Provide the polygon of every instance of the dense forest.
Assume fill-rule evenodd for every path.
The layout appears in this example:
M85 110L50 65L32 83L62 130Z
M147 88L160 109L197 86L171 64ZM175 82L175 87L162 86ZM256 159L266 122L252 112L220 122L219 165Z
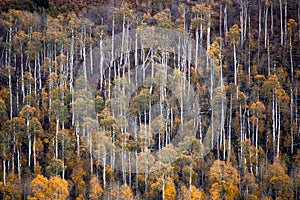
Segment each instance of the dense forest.
M180 0L157 0L153 1L137 0L88 1L80 0L0 0L0 9L0 195L1 199L191 199L300 199L300 38L300 0L295 0ZM150 35L153 30L157 40Z

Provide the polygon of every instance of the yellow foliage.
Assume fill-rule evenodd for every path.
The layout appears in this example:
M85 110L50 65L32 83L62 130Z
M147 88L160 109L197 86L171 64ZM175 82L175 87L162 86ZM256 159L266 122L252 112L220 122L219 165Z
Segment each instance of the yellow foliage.
M210 190L209 191L211 195L211 198L214 200L216 200L221 199L220 192L220 187L218 183L216 182L214 183L213 183Z
M202 200L207 199L207 197L204 192L198 189L194 186L192 186L190 191L191 193L191 200Z
M51 177L49 181L49 188L51 188L50 192L51 191L53 195L52 197L57 199L58 196L58 199L62 200L67 198L69 193L68 190L68 182L66 180L59 178L61 177L55 176L55 177Z
M133 195L130 188L127 184L123 184L121 187L121 198L125 200L129 200L133 199Z
M209 173L208 171L208 176L212 184L210 191L211 195L212 195L212 199L219 199L221 198L220 194L221 196L227 199L234 199L239 193L238 187L237 186L239 183L238 174L236 169L229 164L227 164L223 161L215 161L210 169Z
M5 199L22 199L22 194L23 190L22 189L21 182L17 177L15 174L12 173L7 176L6 185L4 186L3 187L5 195Z
M84 200L85 199L83 194L81 194L75 199L78 200Z
M33 179L30 186L34 195L34 197L28 197L28 199L41 199L50 200L54 199L63 200L67 199L67 198L69 194L68 187L68 182L65 180L57 176L53 177L52 176L49 180L45 177L41 175L37 175L37 177Z
M186 188L187 187L183 185L182 187L181 185L181 199L187 200L191 200L192 196L191 198L191 192Z
M91 200L95 200L100 199L103 193L103 190L101 186L100 185L98 178L95 176L91 179L90 184L91 189L90 194L89 196Z
M176 198L176 190L174 182L170 179L168 179L167 181L166 179L165 185L165 189L164 194L165 196L165 200L175 200Z

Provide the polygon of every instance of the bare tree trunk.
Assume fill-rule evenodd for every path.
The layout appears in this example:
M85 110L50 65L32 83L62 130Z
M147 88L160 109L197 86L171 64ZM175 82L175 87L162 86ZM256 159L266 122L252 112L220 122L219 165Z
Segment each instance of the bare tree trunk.
M93 72L93 46L92 31L92 27L90 24L90 31L89 35L90 43L90 53L89 51L90 57L90 70L92 74Z
M251 44L249 41L248 46L248 83L250 86L251 80ZM250 12L249 14L248 20L249 34L248 32L249 37L248 39L250 42L251 36L251 21Z
M258 64L258 67L260 67L260 45L261 29L261 23L262 19L261 21L262 9L262 4L261 0L259 0L259 15L258 30L259 28L258 32L258 36L257 47L258 62L257 60Z
M21 162L20 164L21 156L20 149L18 146L17 151L17 158L18 172L18 179L21 180Z
M290 49L290 60L291 72L291 76L292 84L293 86L294 78L294 74L293 59L293 54L292 39L292 31L291 31L289 39L290 45L289 43Z
M298 23L298 38L300 38L300 23L299 25L300 19L300 2L298 1L297 15L298 21L297 19Z
M58 131L59 127L59 119L56 115L56 126L55 141L55 157L57 160L58 156L58 133L59 129Z
M225 4L224 13L224 32L227 33L228 31L228 23L227 25L228 22L227 15L228 17L227 12L227 4ZM227 42L226 33L225 35L225 42Z
M106 186L106 153L104 153L102 157L103 169L102 174L103 172L103 188L107 187Z
M81 40L82 44L82 51L83 67L83 72L85 80L87 80L87 74L86 59L86 51L85 47L86 49L85 43L86 43L85 39L86 35L86 25L84 25L86 24L82 25L82 37L81 35L82 39L81 37L82 42Z
M12 31L12 27L10 25L9 30L9 37L8 41L9 45L8 50L8 57L7 62L8 70L9 86L9 99L10 115L10 120L12 120L13 116L12 98L12 90L11 73L11 49L12 33L11 35Z
M290 126L291 132L291 154L293 154L294 150L294 142L293 127L293 105L294 107L293 102L293 90L291 85L290 92L291 90L290 105L290 112L291 128Z
M273 39L274 29L274 7L273 9L274 5L273 7L273 2L269 2L271 3L271 36Z
M230 160L231 148L231 131L232 115L232 94L231 94L230 98L230 102L229 117L228 132L228 160Z
M237 85L237 72L238 74L237 67L237 62L236 47L236 43L234 40L233 47L234 53L233 51L234 55L234 84Z
M265 49L267 46L268 32L268 7L266 4L265 9L265 15L264 20L265 18L265 25L264 23L265 27L264 40L264 45ZM266 3L268 3L267 1Z
M65 177L65 161L64 146L65 138L64 138L65 136L64 131L65 127L64 120L62 120L62 160L61 158L62 162L62 168L63 166L62 175L63 180Z
M165 182L164 175L163 173L162 184L162 199L165 200Z
M36 174L36 134L34 134L33 143L33 148L34 162L34 171Z
M256 155L256 177L258 174L258 129L259 125L258 122L259 124L258 114L256 117L256 122L255 137L255 141Z
M298 104L297 106L298 98L298 90L299 86L298 84L298 80L296 81L295 94L295 126L297 130L298 124ZM300 135L300 125L299 128L298 135Z
M287 19L288 21L287 16L287 0L285 0L284 9L284 50L286 48L287 38Z
M128 154L128 183L130 188L132 186L132 182L131 175L132 174L131 171L131 151L129 151Z
M241 0L240 3L241 10L240 13L240 23L241 31L240 35L241 39L241 47L243 46L244 34L244 8L243 1Z
M192 185L192 169L193 171L192 164L193 160L192 156L192 152L191 154L190 157L191 155L191 160L189 168L189 188L191 191Z
M24 104L25 96L25 92L24 77L24 66L23 62L24 64L23 59L23 50L22 45L20 45L21 51L21 87L22 101Z
M275 105L275 98L274 94L275 95L273 91L272 104L272 140L273 152L276 152L274 151L275 147L275 137L276 127L276 123L275 119L276 121L275 117L276 115L275 111L276 113L275 108L276 110Z
M280 117L280 106L278 106L278 119L279 117L278 121L279 125L278 123L278 132L277 147L277 159L279 157L280 149L280 133L281 135L280 121L281 120Z
M6 155L5 150L5 145L4 143L3 152L3 162L2 160L3 164L3 184L5 187L6 183L6 164L5 159Z
M72 26L71 31L71 38L70 55L70 84L69 82L70 86L70 89L72 101L73 102L75 101L74 97L74 93L73 84L74 79L73 75L74 76L73 72L74 62L74 42L75 44L74 37L74 29ZM72 109L72 124L74 127L75 120L75 116L74 109Z
M269 38L267 40L267 51L268 57L267 55L268 59L268 65L267 63L268 69L268 76L270 76L270 69L271 65L270 61L271 63L270 55L270 51Z
M30 168L31 164L31 134L29 128L29 123L30 121L28 117L27 116L26 123L26 127L28 143L28 165Z
M90 130L88 134L89 134L88 138L89 136L89 144L90 158L90 170L92 175L93 173L93 150L92 137L92 133Z
M280 38L281 44L283 47L283 34L284 36L283 29L283 21L282 6L282 0L279 0L280 10L280 31L281 33Z

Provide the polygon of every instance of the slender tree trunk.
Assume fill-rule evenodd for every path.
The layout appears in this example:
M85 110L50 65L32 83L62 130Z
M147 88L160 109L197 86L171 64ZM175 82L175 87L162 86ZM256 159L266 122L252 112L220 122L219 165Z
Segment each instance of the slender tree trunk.
M21 51L21 87L22 101L24 104L25 96L25 91L24 76L24 66L23 62L24 64L23 59L23 50L22 45L20 45Z
M241 102L239 105L239 115L240 123L239 121L240 125L240 139L241 143L240 148L240 164L242 168L243 156L243 149L244 151L242 143L246 140L244 140L243 127L243 118L242 113Z
M21 180L21 165L20 161L21 157L20 149L18 146L17 151L17 158L18 172L18 179Z
M104 153L102 157L103 169L102 174L103 172L103 187L105 190L106 186L106 153Z
M260 66L260 46L261 30L261 24L262 18L261 20L262 10L262 4L261 0L259 0L259 14L258 29L258 33L257 48L257 52L258 62L257 60L258 64L258 69Z
M164 175L163 173L162 184L162 199L165 200L165 182Z
M298 106L297 104L299 100L298 99L298 90L299 86L298 84L298 80L296 81L295 94L295 126L297 130L298 124ZM300 135L300 127L299 125L298 135Z
M272 139L273 153L275 152L275 139L276 127L276 123L275 119L276 121L275 117L276 115L275 111L276 113L275 108L276 110L275 105L275 98L274 94L275 95L273 91L272 104Z
M290 45L289 43L290 49L290 60L291 72L291 76L292 84L293 86L294 80L294 74L293 59L293 54L292 39L292 29L290 34L289 41Z
M283 47L283 34L284 36L283 29L283 21L282 6L282 0L279 0L280 12L280 30L281 34L280 35L280 41L282 42L280 42Z
M277 147L277 159L279 157L280 149L280 136L281 132L280 123L281 118L280 117L280 106L278 106L278 111L279 109L278 114L278 119L279 117L278 121L279 125L278 123L278 132Z
M71 31L71 38L70 55L70 89L72 101L73 102L75 101L74 96L73 82L74 77L72 76L74 76L73 72L74 62L74 42L75 44L74 35L74 29L72 26ZM74 125L75 121L75 114L73 108L72 110L72 125Z
M31 134L29 129L29 125L30 121L28 117L27 116L26 123L27 134L28 144L28 165L30 168L31 164Z
M232 115L232 94L231 94L230 98L230 102L229 117L228 132L228 159L230 162L231 147L231 131Z
M273 9L274 5L273 7L273 2L269 2L271 3L271 36L273 39L274 29L274 9L273 11L274 7Z
M240 4L241 9L240 14L240 23L241 31L240 35L241 39L241 47L243 47L244 33L244 8L243 1L241 1Z
M36 174L36 134L34 134L33 143L33 148L34 162L34 171Z
M265 25L264 23L265 27L263 28L265 28L264 39L264 47L267 48L267 44L268 34L268 7L266 4L265 9L265 15L264 20L265 18Z
M287 16L287 0L285 0L284 9L284 50L286 48L287 38L287 19L288 21Z
M248 83L250 86L251 82L251 44L249 41L248 46ZM251 37L251 19L250 14L249 12L248 23L249 31L248 36L249 36L248 40L250 41Z
M82 25L82 36L81 41L82 39L81 43L82 41L82 51L83 67L83 72L85 80L87 80L87 73L86 58L86 45L85 47L86 40L85 42L86 34L86 25L84 25L86 24Z
M12 67L8 66L8 70L9 86L9 99L10 115L10 120L12 120L13 116L13 109L12 104L13 106L12 97L12 88L11 73L11 68Z
M90 24L90 31L89 35L90 41L90 53L89 51L90 57L90 69L92 74L93 72L93 46L92 31L92 27Z
M196 48L195 52L196 50L195 57L195 72L197 72L198 66L198 60L199 46L198 42L199 44L199 38L198 27L197 25L196 31L195 35L196 33ZM221 29L220 30L221 32Z
M192 185L192 172L193 168L192 165L193 161L192 152L191 154L190 157L191 155L191 160L189 168L189 188L191 191Z
M89 144L90 158L90 169L92 175L93 173L93 150L92 137L92 133L90 130L88 134L89 134Z
M291 136L291 154L295 153L294 152L294 142L293 127L293 105L294 107L293 102L293 92L292 85L290 91L291 91L290 104L290 116L291 128L290 126L291 132L290 131Z
M3 164L3 184L5 187L6 183L6 164L5 160L6 154L5 152L6 148L5 150L5 145L4 143L3 152L3 162L2 160Z
M237 67L237 62L236 47L236 43L234 40L233 47L234 53L233 51L234 55L234 84L237 85L237 72L238 74Z
M13 110L12 95L13 97L12 93L12 89L11 72L11 49L12 33L11 35L12 31L12 27L10 25L9 30L9 36L8 43L9 41L8 54L8 59L7 63L8 69L9 87L9 99L10 115L10 120L12 120L13 116Z
M63 166L62 177L64 180L65 176L65 153L64 151L65 147L64 149L65 145L64 147L65 139L65 133L64 128L65 130L65 124L63 119L62 122L62 160L61 158L62 162L62 168Z
M227 15L228 17L227 12L227 4L225 4L224 13L224 32L227 33L228 31L228 23L227 25L228 22ZM225 44L227 42L226 33L225 35Z
M297 11L297 15L298 21L297 19L298 23L298 38L300 38L300 23L299 25L300 19L300 2L298 1Z
M256 177L258 174L258 129L259 125L258 122L259 124L258 114L256 117L256 122L255 137L255 141L256 155Z
M133 186L132 185L131 172L131 151L129 151L128 154L128 174L129 172L128 179L129 187Z
M55 141L55 157L57 160L58 156L58 133L59 129L58 131L59 127L59 119L60 118L56 117L56 126Z
M269 41L269 37L267 40L267 51L268 57L267 55L268 59L268 65L267 63L268 69L268 76L270 76L270 71L271 65L270 61L271 63L270 52L270 48Z

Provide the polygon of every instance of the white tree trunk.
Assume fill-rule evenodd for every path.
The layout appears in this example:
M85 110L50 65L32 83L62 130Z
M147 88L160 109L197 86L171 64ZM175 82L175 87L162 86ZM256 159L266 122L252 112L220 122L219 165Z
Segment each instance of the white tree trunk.
M283 21L282 6L282 0L279 0L280 12L280 33L281 31L280 38L281 44L283 47L283 34L284 36L283 29Z
M294 74L293 59L293 54L292 39L292 29L291 31L289 41L290 42L289 47L290 45L290 61L291 71L291 75L292 85L294 81Z
M29 123L30 121L28 117L27 116L26 123L27 134L28 144L28 165L30 168L31 164L31 134L29 128Z
M290 92L291 90L290 105L290 112L291 128L290 126L291 132L291 154L293 154L294 150L294 142L293 127L293 106L294 108L293 103L293 90L291 86ZM296 105L295 107L297 107Z
M17 149L17 158L18 172L18 179L21 180L21 165L20 161L21 157L20 149L18 147Z
M285 16L284 21L284 26L285 24L284 29L284 49L286 46L287 40L286 36L287 38L287 19L288 21L287 16L287 0L285 0L284 11L284 18Z
M276 121L275 116L276 115L275 111L276 113L275 108L275 99L274 94L273 92L272 105L272 140L273 152L276 152L274 151L275 149L275 138L276 128L276 124L275 119Z
M65 127L64 129L65 124L64 126L64 121L62 121L62 160L61 158L62 162L62 168L63 166L62 175L63 180L65 177L65 163L64 148L64 144L65 140L64 136L65 138L64 131Z
M233 47L234 53L233 51L234 55L234 84L237 85L237 72L238 74L237 69L237 63L236 48L236 44L234 40Z
M6 183L6 167L5 156L6 158L5 151L5 145L4 143L3 154L4 158L3 159L3 184L5 187Z
M279 125L278 123L278 132L277 147L277 159L279 157L280 149L280 133L281 135L280 121L281 120L280 117L280 105L278 109L279 110L278 113L278 119L279 117L278 121Z
M230 102L229 117L228 132L228 160L230 160L231 148L231 131L232 115L232 94L231 94L230 98Z
M258 122L259 124L258 116L257 114L256 118L257 116L256 120L256 124L255 135L255 140L256 154L256 177L258 174L258 129L259 125Z
M106 186L106 153L104 153L102 157L103 169L102 173L103 171L103 188L107 187Z
M265 28L264 39L264 45L265 49L267 46L268 32L268 6L266 6L265 11L265 15L264 20L265 18L265 25L264 23L265 27L263 28Z
M34 162L34 171L36 174L36 135L34 134L33 144L33 148Z
M59 129L58 131L59 127L59 119L60 118L56 117L56 126L55 141L55 157L57 160L58 156L58 133Z

